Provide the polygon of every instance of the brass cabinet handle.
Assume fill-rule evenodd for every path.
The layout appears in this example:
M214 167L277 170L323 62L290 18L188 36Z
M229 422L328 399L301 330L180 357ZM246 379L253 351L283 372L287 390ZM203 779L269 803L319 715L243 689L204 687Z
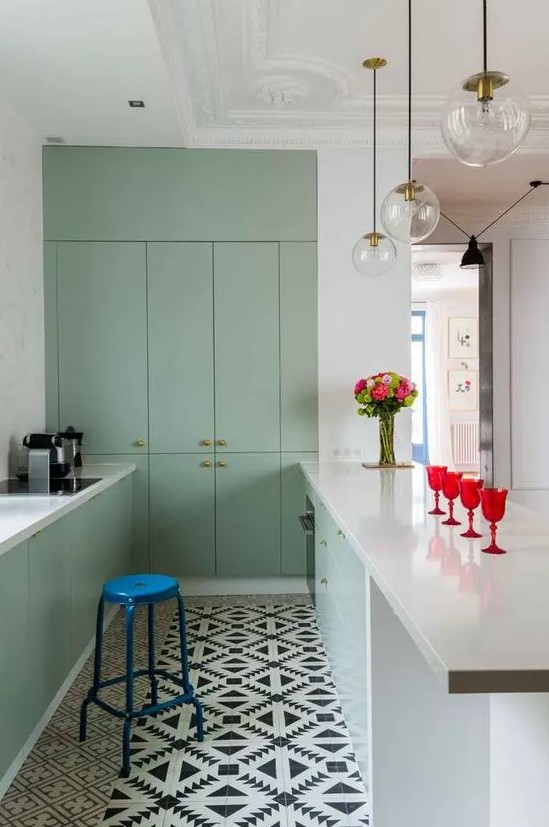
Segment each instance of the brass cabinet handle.
M202 466L206 468L210 468L212 466L212 462L210 460L206 460L202 462Z
M226 467L228 463L226 461L222 460L217 463L218 467Z
M327 546L327 541L325 539L321 539L320 542L321 545L326 546Z
M339 536L345 539L345 535L344 533L340 528L337 533L338 535Z
M210 439L204 439L200 441L202 445L208 447L212 444Z
M217 442L218 445L223 447L227 445L227 441L225 439L221 438L222 439L218 439Z
M322 585L326 586L328 585L328 581L327 578L323 577L320 582L321 582Z
M141 438L134 440L134 446L136 447L140 447L140 448L145 446L145 440Z

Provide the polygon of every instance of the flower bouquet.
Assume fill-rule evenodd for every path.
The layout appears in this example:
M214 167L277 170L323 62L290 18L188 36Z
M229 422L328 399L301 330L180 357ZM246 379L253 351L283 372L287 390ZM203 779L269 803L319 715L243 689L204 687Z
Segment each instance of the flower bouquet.
M388 371L359 379L355 385L354 391L355 399L360 404L357 412L360 416L375 417L379 418L380 453L379 466L395 466L394 445L394 417L404 407L411 407L418 395L415 384L405 377L392 371Z

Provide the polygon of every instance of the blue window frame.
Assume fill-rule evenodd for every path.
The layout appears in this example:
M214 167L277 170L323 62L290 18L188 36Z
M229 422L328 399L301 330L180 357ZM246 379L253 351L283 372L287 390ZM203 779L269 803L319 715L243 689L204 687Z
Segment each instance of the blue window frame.
M424 465L429 465L429 459L427 429L427 414L426 399L427 391L425 357L425 332L426 310L412 309L411 328L412 371L411 378L416 384L420 395L412 410L412 456L414 461Z

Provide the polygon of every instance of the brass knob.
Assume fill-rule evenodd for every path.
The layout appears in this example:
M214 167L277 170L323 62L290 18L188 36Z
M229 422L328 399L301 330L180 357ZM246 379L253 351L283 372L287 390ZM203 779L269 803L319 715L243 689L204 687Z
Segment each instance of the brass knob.
M339 536L345 539L345 535L344 533L340 528L337 533L338 535Z
M322 585L326 586L328 585L328 581L327 578L323 577L320 582L321 582Z
M202 464L203 467L208 468L212 466L212 462L209 460L205 460Z
M225 467L227 466L227 462L223 460L222 460L217 463L218 467Z
M223 447L227 445L227 441L224 439L218 439L217 442L218 445Z
M210 444L212 444L210 439L205 439L201 440L201 442L202 445L207 447L212 445Z
M134 442L134 446L136 447L140 447L140 448L145 446L145 440L140 438L141 439L136 439Z
M321 545L326 546L327 546L327 541L325 539L321 539L320 542Z

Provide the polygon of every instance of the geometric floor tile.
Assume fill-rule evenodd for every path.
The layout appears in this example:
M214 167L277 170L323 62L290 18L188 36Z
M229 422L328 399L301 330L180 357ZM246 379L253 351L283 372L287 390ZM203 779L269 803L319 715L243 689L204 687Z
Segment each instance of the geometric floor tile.
M196 743L194 707L182 706L136 722L132 729L130 777L120 778L121 723L98 709L90 708L88 741L81 745L76 738L79 704L91 681L91 660L85 666L0 805L0 827L192 827L362 827L369 824L369 804L344 721L341 706L310 602L299 596L253 596L249 598L195 598L187 600L187 626L191 680L205 709L205 741ZM178 670L179 641L173 605L158 616L159 664L169 670ZM123 639L122 617L116 617L105 638L106 675L119 673ZM146 664L146 624L136 626L136 664ZM173 685L160 681L160 700L174 695ZM112 687L112 702L120 703L124 687ZM140 683L140 697L144 702L148 690L146 681Z

